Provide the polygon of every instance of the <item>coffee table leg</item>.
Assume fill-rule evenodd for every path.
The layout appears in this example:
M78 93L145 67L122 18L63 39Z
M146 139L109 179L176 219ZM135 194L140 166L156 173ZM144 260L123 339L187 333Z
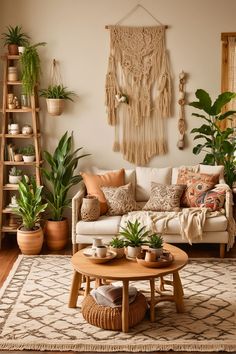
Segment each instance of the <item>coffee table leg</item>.
M124 332L128 332L129 328L129 281L127 280L123 280L123 286L122 303L122 331Z
M184 312L184 308L183 295L184 295L182 286L180 277L178 272L174 272L173 275L173 285L174 295L174 299L176 306L177 313L178 312Z
M81 286L82 280L82 275L76 271L74 271L74 273L71 288L70 292L69 301L68 307L71 308L75 308L76 306L78 295L79 290Z
M150 321L153 322L155 321L155 279L153 278L151 279L150 280L150 293L151 297L150 302Z
M88 276L86 276L86 285L85 289L84 296L87 296L90 292L90 277Z

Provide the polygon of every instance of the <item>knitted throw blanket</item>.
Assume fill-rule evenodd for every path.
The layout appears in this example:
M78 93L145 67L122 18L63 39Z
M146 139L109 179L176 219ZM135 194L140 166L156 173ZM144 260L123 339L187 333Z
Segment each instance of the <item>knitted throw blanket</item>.
M165 26L143 27L134 27L110 26L110 52L108 68L105 87L106 91L106 102L108 118L108 124L115 126L115 138L113 150L122 152L125 159L138 165L144 165L148 163L153 156L166 153L166 142L164 132L164 118L170 116L171 90L171 84L168 60L165 45Z
M133 222L137 220L140 222L141 226L146 226L146 229L152 232L157 232L156 223L160 221L161 231L158 227L158 232L165 234L167 229L169 220L173 219L177 217L179 220L180 228L180 232L182 239L186 240L190 245L195 240L201 240L203 235L203 230L206 218L214 217L222 213L219 211L210 212L207 208L185 208L178 212L163 212L141 211L134 211L122 216L120 227L125 227L127 222L128 221Z

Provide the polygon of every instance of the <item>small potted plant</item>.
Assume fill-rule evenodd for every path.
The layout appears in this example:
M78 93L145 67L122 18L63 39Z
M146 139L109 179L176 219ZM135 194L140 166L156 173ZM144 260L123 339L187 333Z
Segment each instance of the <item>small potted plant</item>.
M30 38L26 33L22 32L22 28L21 26L11 27L13 26L8 26L7 28L7 32L2 33L2 38L4 41L4 46L8 45L8 49L9 55L18 55L19 53L18 48L19 50L19 47L25 46L29 44L29 38Z
M19 148L15 149L14 154L14 161L17 162L21 162L23 159L21 152L21 149L17 149Z
M17 207L13 208L14 213L22 218L22 225L18 228L17 233L17 241L20 249L23 254L33 255L34 254L39 254L41 250L43 242L43 232L41 227L39 223L40 219L40 214L46 210L47 204L42 202L42 186L37 186L35 178L31 177L28 184L24 176L19 184L19 197L17 200Z
M116 259L117 258L122 258L124 255L124 249L125 243L123 239L116 236L114 237L113 237L109 244L109 246L110 250L111 250L117 253Z
M18 184L22 179L22 170L18 169L14 166L10 169L9 174L9 183L12 184Z
M150 251L155 253L157 257L163 253L163 240L162 235L157 233L154 233L150 235L148 239L148 243Z
M74 93L76 92L70 91L65 86L61 85L49 85L48 88L40 90L40 96L46 98L47 108L49 114L53 116L58 116L62 114L64 109L65 104L65 100L69 100L72 101L74 100L70 97L76 94Z
M121 230L119 234L123 237L125 242L125 246L127 246L127 256L130 258L136 258L141 252L141 246L147 244L147 239L145 238L149 235L149 231L145 231L146 227L144 225L142 228L140 224L137 219L134 223L133 223L129 221L127 222L126 227L121 227Z
M24 51L20 57L21 70L22 78L21 77L22 83L22 94L30 96L34 94L34 89L37 82L38 82L41 70L40 64L40 58L37 49L39 46L43 46L47 44L45 42L41 42L33 45L27 45Z
M24 163L25 162L33 162L35 159L35 147L31 144L21 148L20 151L22 155Z

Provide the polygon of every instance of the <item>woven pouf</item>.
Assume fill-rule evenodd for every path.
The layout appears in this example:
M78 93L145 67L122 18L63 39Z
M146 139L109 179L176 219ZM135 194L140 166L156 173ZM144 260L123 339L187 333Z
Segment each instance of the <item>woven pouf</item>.
M99 327L103 329L114 330L122 330L122 307L115 307L115 308L98 305L92 296L88 294L83 302L81 311L84 318L87 322L95 326ZM129 327L132 327L141 322L145 315L147 308L147 302L145 296L139 292L138 292L134 302L129 305Z

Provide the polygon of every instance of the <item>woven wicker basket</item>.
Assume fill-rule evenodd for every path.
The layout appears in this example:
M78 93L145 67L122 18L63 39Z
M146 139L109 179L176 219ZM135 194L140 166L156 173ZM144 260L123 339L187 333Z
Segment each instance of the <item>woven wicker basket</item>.
M122 330L122 317L121 313L122 311L121 307L114 307L116 308L102 306L97 304L92 296L88 295L84 300L82 304L82 314L85 320L89 323L93 325L104 329L113 330ZM138 291L135 301L129 305L129 327L133 327L137 324L142 321L145 315L147 308L147 302L145 296Z

